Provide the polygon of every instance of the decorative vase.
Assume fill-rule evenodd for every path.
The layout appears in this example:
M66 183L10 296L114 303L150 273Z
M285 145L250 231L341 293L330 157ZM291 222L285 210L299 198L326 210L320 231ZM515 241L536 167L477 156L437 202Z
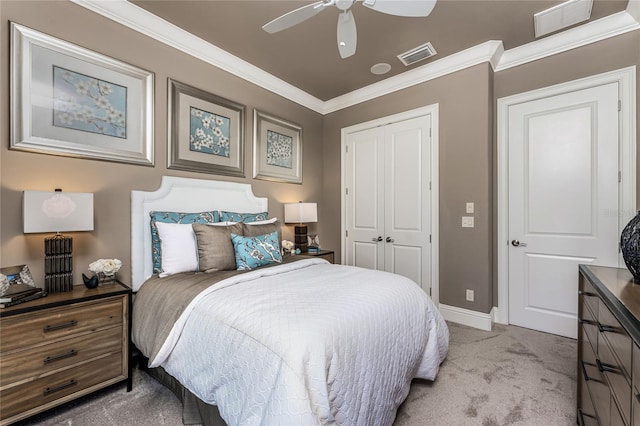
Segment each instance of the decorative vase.
M115 281L115 273L111 274L107 274L103 272L101 272L97 274L98 278L100 284L110 283Z
M640 283L640 212L639 210L635 217L630 220L621 233L620 242L620 247L626 265L633 276L636 283Z
M93 277L88 277L83 273L82 275L83 281L86 287L90 289L96 288L99 284L99 280L97 275L91 276Z

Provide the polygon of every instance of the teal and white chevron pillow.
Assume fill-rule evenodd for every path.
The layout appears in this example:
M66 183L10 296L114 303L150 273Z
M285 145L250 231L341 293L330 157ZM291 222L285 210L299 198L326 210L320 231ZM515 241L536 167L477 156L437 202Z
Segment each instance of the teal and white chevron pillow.
M282 257L279 246L277 230L267 234L256 236L243 236L231 233L231 238L234 246L237 270L250 270L262 266L282 262Z

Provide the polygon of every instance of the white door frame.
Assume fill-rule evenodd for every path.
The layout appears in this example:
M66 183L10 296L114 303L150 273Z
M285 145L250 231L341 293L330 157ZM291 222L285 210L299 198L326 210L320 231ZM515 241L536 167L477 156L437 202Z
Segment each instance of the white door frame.
M619 136L620 194L618 212L620 233L626 224L636 213L636 84L635 80L636 66L630 67L556 85L498 99L497 106L498 113L497 130L497 182L498 210L497 214L498 280L498 307L494 307L494 322L509 324L508 242L509 238L508 209L508 111L510 106L539 99L616 82L619 84L619 95L621 111L619 115ZM624 265L621 255L619 255L619 266Z
M345 263L346 247L345 237L346 233L346 193L345 170L347 135L351 133L422 116L431 115L431 173L430 177L431 185L431 264L431 299L437 306L439 302L439 186L439 103L434 104L346 127L341 129L341 254L341 263Z

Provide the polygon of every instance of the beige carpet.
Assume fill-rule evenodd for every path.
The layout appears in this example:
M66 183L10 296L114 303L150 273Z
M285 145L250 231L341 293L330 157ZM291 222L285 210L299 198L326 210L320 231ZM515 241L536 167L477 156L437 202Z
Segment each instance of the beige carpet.
M395 426L441 425L542 425L546 426L575 425L576 395L576 341L569 339L512 326L494 325L493 331L488 332L450 323L451 340L450 351L435 382L414 381L409 396L398 412ZM181 407L174 395L143 372L134 369L134 390L129 394L121 384L38 416L23 424L36 425L113 426L140 425L181 425Z

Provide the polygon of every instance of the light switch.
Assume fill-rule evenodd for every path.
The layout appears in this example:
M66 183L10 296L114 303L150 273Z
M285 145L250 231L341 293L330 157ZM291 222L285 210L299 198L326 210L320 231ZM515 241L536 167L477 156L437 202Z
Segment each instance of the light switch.
M474 212L474 203L472 202L467 202L466 205L466 213L469 214L473 214Z
M474 217L472 216L463 216L462 219L462 227L465 228L473 228L474 226Z

